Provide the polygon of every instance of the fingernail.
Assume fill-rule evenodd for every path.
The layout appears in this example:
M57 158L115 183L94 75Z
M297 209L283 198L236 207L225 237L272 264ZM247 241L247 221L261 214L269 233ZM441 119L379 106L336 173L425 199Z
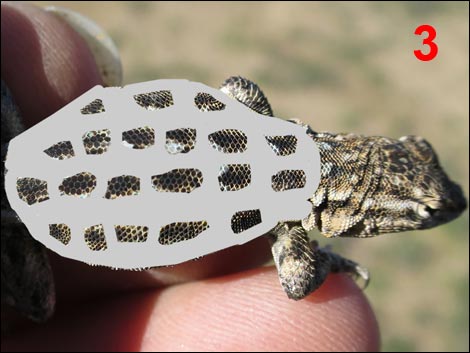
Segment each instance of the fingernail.
M120 86L122 83L122 68L120 56L117 48L109 35L93 21L83 15L71 10L54 6L49 6L44 9L64 21L76 31L84 40L92 53L100 73L105 86Z

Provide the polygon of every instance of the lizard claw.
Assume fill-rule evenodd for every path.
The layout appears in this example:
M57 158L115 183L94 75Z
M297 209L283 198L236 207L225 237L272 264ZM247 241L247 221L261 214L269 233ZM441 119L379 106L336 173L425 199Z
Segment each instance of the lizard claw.
M357 264L355 265L353 274L356 281L360 278L361 278L362 285L360 286L362 290L366 289L370 282L370 274L368 269Z

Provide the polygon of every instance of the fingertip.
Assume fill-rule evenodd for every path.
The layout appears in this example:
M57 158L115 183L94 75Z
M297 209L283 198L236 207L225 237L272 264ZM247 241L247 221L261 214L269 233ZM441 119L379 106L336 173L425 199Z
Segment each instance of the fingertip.
M7 3L2 5L1 18L1 72L2 78L8 85L22 113L25 125L29 127L58 110L66 104L92 87L102 82L91 52L83 40L64 22L43 10L33 5L21 3Z
M307 350L334 351L340 350L353 351L377 351L380 343L378 327L374 314L364 294L348 276L336 275L330 276L321 288L304 300L296 301L289 300L280 287L274 268L263 268L239 274L193 283L176 286L163 290L155 306L143 337L142 346L144 350L192 350L264 350L287 351ZM166 340L161 337L178 337L178 340Z
M370 351L378 351L380 348L380 333L378 323L374 311L364 292L350 276L343 274L331 274L319 290L312 295L306 298L306 301L313 303L318 311L316 317L318 321L318 325L326 332L335 330L334 339L326 340L322 342L322 350L359 351L365 352Z
M379 332L373 312L363 293L346 275L331 275L321 288L304 300L294 301L287 299L280 286L274 268L269 267L209 280L187 283L162 289L109 296L76 306L70 306L44 326L39 326L2 342L2 348L27 349L33 347L42 349L67 350L80 348L86 350L127 350L158 351L162 350L181 351L344 351L377 351L379 347Z

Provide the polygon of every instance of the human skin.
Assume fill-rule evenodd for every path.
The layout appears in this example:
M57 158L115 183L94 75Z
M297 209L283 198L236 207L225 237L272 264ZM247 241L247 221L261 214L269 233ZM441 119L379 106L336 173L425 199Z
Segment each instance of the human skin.
M36 324L20 319L15 312L2 313L2 318L10 322L8 331L2 334L1 350L85 350L153 351L164 350L193 351L258 351L377 351L379 347L379 331L374 314L364 294L347 275L330 275L320 289L301 301L289 300L280 286L275 267L260 267L271 258L269 246L263 237L246 244L230 248L194 261L171 267L140 272L122 271L90 266L49 253L56 282L57 304L55 315L45 324ZM45 11L29 4L2 4L1 19L1 74L20 108L26 127L30 127L53 113L101 81L97 68L88 47L70 27Z

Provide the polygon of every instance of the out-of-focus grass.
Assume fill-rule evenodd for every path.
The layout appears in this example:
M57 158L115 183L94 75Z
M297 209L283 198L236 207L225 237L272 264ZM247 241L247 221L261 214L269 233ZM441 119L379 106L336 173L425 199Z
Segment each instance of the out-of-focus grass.
M451 177L461 184L468 196L469 71L469 8L468 3L456 2L288 3L238 3L56 2L52 4L74 9L92 18L109 32L115 40L122 54L126 83L163 78L186 78L217 87L227 76L240 74L259 82L269 98L277 116L300 118L319 131L346 131L395 137L410 134L425 136L434 146ZM330 243L342 253L360 262L371 270L372 278L367 294L377 313L382 333L383 349L387 351L469 351L469 274L468 211L461 218L447 225L434 229L362 240L354 239L320 240L323 244ZM413 35L416 26L427 23L436 27L439 53L435 60L426 63L418 61L413 55L413 50L421 47L419 38ZM321 238L316 231L313 236Z

